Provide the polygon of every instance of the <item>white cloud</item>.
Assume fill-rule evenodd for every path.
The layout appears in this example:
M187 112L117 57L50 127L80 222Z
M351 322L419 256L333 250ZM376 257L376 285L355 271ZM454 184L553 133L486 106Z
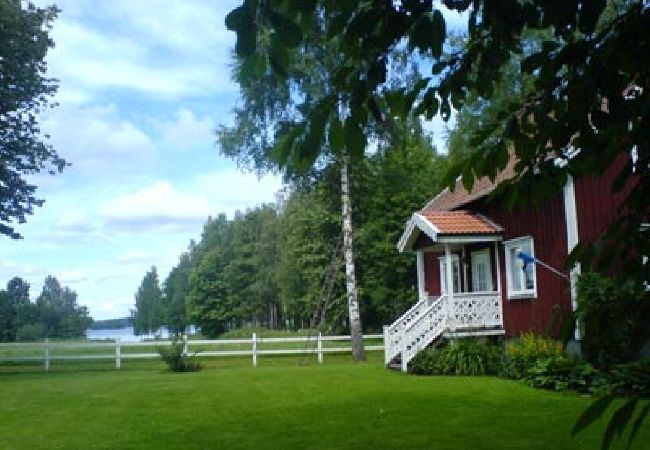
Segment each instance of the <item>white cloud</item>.
M230 81L229 72L222 69L230 62L230 51L235 41L234 33L227 31L223 25L225 14L237 5L237 1L169 0L163 5L154 0L115 0L98 2L94 0L60 0L56 3L64 10L54 25L52 35L56 45L48 58L50 62L50 73L90 95L115 87L132 90L171 100L186 96L202 96L208 91L212 93L235 92L237 87Z
M61 231L81 233L87 233L92 231L96 228L89 220L85 211L78 209L74 209L72 210L64 211L60 216L54 227Z
M163 135L162 139L165 144L174 148L182 150L188 149L198 144L206 144L211 145L214 140L214 130L216 126L215 122L211 117L207 116L199 118L190 110L186 108L181 108L175 112L173 121L163 122L160 127Z
M212 215L223 212L231 216L237 210L243 211L263 203L274 202L276 193L282 188L281 176L267 175L261 178L251 173L244 173L231 169L207 173L197 176L193 184L193 190L202 193L207 198L211 199Z
M62 285L66 285L79 283L83 282L88 281L89 277L84 271L78 270L68 270L59 274L58 279Z
M96 106L70 105L58 108L51 114L44 118L42 125L43 130L50 135L52 144L73 166L65 170L64 173L72 172L93 177L114 177L116 173L129 173L142 171L144 167L155 164L156 151L153 140L132 122L124 119L115 105Z
M101 205L99 209L99 214L104 220L107 226L118 230L143 232L147 230L172 231L189 227L196 228L210 213L210 208L206 201L194 195L178 192L172 184L166 181L161 181L152 185L123 196L110 200Z
M130 250L117 256L115 260L120 264L141 263L149 263L155 261L155 257L150 252L143 250Z

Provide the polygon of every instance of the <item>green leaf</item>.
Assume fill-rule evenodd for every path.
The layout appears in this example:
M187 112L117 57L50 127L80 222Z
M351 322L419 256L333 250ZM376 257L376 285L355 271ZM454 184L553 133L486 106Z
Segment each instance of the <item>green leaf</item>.
M601 444L601 450L608 450L610 446L615 433L620 437L624 429L627 425L630 419L638 401L638 397L630 399L614 413L608 424L607 428L603 437L603 440Z
M345 122L344 128L345 142L348 153L353 158L358 159L362 158L365 151L366 141L366 137L362 129L356 121L352 117L348 117Z
M426 14L422 14L415 22L412 27L409 34L409 48L418 48L423 51L425 51L431 48L432 32L432 25L431 18Z
M271 45L269 49L269 60L272 68L275 73L281 77L286 78L288 72L289 58L288 52L285 46L279 43L277 39L272 39Z
M606 5L606 0L588 0L590 1L581 2L581 6L578 12L578 27L580 31L586 34L590 34L593 33L600 17Z
M253 55L256 49L257 29L254 19L250 14L247 8L241 6L229 12L225 19L225 24L228 29L237 33L237 39L235 49L237 54L241 56L246 56Z
M638 417L636 419L632 427L628 440L626 447L628 449L630 449L631 445L635 439L638 432L643 422L647 416L650 411L650 403L648 403L642 410Z
M614 394L609 394L593 402L579 417L572 428L571 435L574 436L586 428L592 423L600 418L611 403L616 397Z
M269 9L267 12L267 16L279 38L284 45L289 48L296 48L302 41L303 37L300 28L289 18L283 14L275 10Z
M446 35L446 27L445 20L440 10L434 10L432 18L432 40L431 45L432 55L434 58L438 58L442 55L443 46Z
M387 73L386 65L386 61L385 57L373 62L373 63L368 71L367 77L368 83L371 89L385 82Z
M244 21L247 14L243 6L239 6L228 13L225 19L225 24L227 29L231 31L235 31L237 32Z
M335 154L340 154L344 147L345 143L343 128L342 124L338 117L331 118L329 129L329 136L328 136L330 147Z
M243 27L238 31L237 35L237 39L236 43L235 48L236 53L240 56L248 56L254 54L256 49L256 32L255 27L252 26L248 27Z
M367 99L367 105L376 121L380 123L384 121L383 116L379 106L375 97L372 96Z

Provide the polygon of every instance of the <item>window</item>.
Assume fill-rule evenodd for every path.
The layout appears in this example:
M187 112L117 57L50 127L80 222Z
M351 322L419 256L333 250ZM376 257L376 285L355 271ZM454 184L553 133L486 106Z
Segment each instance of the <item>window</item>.
M486 292L494 290L493 289L490 256L490 251L486 249L471 253L472 290L475 292Z
M531 298L536 297L536 283L535 264L524 264L523 260L518 256L519 252L527 254L534 258L534 243L532 237L524 237L504 242L506 270L507 288L508 298Z
M459 259L458 255L451 255L452 263L453 292L456 293L460 292L461 281L460 276L460 266ZM441 294L446 294L447 290L446 263L446 259L444 256L439 258L440 275L441 285Z

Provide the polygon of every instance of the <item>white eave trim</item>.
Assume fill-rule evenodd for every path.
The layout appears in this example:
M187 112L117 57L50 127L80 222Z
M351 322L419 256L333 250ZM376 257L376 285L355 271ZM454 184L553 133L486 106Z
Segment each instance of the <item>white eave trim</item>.
M422 232L428 236L433 242L436 242L439 231L435 226L424 217L415 212L406 224L404 232L397 243L397 247L400 253L401 253L408 249L411 249L417 238L420 232Z

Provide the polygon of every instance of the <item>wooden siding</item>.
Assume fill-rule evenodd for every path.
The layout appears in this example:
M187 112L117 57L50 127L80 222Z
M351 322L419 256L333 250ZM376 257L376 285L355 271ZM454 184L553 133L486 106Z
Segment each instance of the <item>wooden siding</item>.
M636 180L632 177L623 189L617 193L612 192L611 186L615 178L628 162L628 156L620 157L602 176L586 176L575 180L575 193L578 221L578 231L580 243L592 243L605 232L610 224L615 220L620 206L629 193Z
M483 213L504 228L504 241L531 235L534 241L534 253L536 258L559 270L564 272L567 252L567 241L563 198L560 194L532 209L507 211L497 202L488 203L481 201L471 206L472 210ZM535 265L537 292L536 298L508 299L505 262L505 254L503 245L499 243L499 258L501 269L501 283L503 294L504 327L508 336L517 336L524 332L531 331L538 333L558 333L561 320L571 309L571 302L568 282L540 265Z

